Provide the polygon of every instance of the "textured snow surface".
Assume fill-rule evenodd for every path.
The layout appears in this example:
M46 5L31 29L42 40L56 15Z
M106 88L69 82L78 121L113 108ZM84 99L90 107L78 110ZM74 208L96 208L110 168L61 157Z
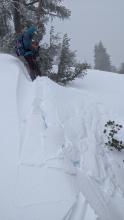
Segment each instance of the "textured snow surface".
M64 220L124 220L124 152L112 152L105 148L103 132L105 123L109 120L114 120L124 125L124 120L123 116L124 108L123 100L124 88L124 76L111 73L89 70L87 76L83 79L78 79L68 85L68 87L63 87L58 85L46 77L38 78L32 83L28 78L28 74L26 69L22 63L14 57L4 54L0 56L0 101L1 99L0 124L0 220ZM120 135L123 136L123 130Z

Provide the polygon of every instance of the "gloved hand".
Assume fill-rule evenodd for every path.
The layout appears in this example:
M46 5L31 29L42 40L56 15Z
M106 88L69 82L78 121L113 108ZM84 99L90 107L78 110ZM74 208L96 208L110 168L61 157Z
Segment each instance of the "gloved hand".
M34 57L39 56L39 51L40 47L38 43L37 42L33 42L32 45L32 49L33 55L36 56Z

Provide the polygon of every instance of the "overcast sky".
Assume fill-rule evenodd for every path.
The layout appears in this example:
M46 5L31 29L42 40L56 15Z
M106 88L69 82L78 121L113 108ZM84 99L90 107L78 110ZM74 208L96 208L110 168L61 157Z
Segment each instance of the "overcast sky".
M94 45L101 40L106 48L108 53L111 57L112 64L118 67L122 61L124 63L124 0L65 0L65 5L71 10L72 14L70 19L63 22L58 20L54 21L55 29L58 32L67 33L71 39L71 46L73 50L77 50L77 54L80 61L85 60L93 65L94 61Z

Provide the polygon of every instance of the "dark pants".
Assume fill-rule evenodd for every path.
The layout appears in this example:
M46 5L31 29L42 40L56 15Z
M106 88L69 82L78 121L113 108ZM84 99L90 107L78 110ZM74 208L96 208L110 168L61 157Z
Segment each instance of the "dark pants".
M40 68L39 67L35 57L31 56L25 56L25 58L29 66L29 70L30 68L29 73L32 81L36 79L37 76L41 76Z

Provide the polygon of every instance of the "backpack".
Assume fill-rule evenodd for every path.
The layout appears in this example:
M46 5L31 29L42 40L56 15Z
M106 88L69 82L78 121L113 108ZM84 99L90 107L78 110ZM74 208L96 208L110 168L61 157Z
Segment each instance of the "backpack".
M23 35L19 36L16 40L15 44L15 48L17 56L23 56L25 52L23 40Z

